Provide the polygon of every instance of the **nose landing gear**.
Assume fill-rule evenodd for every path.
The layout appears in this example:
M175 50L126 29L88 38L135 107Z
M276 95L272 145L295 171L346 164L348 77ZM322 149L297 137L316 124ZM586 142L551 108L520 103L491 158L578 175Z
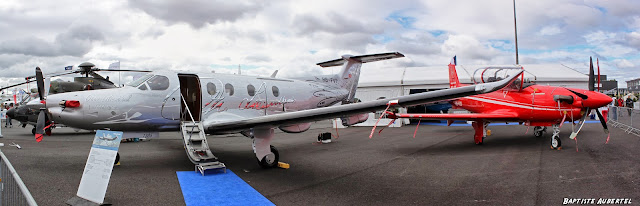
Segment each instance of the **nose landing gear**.
M557 150L561 150L561 141L559 137L560 130L559 128L559 124L554 124L553 127L553 134L551 140L551 149Z

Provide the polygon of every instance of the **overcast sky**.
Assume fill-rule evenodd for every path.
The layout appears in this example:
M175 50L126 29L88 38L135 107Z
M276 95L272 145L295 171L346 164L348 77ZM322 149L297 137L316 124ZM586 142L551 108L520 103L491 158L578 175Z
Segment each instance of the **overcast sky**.
M0 86L17 83L26 76L33 75L37 65L46 73L63 71L63 67L88 61L106 69L111 62L120 61L122 69L173 70L203 72L234 73L240 64L244 74L269 75L277 68L279 77L289 77L332 72L332 69L321 69L316 63L337 58L344 54L361 54L396 51L406 54L407 58L372 64L373 70L389 66L423 66L446 65L452 56L457 55L458 64L515 64L514 26L512 0L435 0L413 1L345 0L303 1L188 0L174 1L134 0L86 1L64 0L51 1L39 0L1 0L0 8ZM587 74L589 56L600 58L601 73L619 81L620 86L626 86L623 80L640 79L640 0L547 0L525 1L516 1L520 64L555 63L567 65ZM131 79L130 74L123 74L122 83ZM117 79L117 74L108 74L112 80Z

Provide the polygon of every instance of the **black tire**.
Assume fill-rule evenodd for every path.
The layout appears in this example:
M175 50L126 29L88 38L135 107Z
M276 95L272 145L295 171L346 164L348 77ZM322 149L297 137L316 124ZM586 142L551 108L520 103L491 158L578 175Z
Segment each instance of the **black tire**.
M32 134L35 135L36 133L36 128L34 128L36 127L32 128Z
M541 137L543 135L543 131L536 131L535 133L534 131L534 136L537 137Z
M540 126L535 126L534 129L534 136L537 137L541 137L544 133L545 129L544 129ZM537 130L539 131L536 131Z
M554 136L552 137L551 148L554 149L559 150L561 147L561 141L559 137L560 136Z
M277 167L279 159L279 153L277 149L273 146L270 146L271 152L273 155L273 157L269 156L271 155L269 154L258 161L259 165L263 168L270 168Z
M120 159L120 157L119 153L117 153L114 163L114 165L118 164Z

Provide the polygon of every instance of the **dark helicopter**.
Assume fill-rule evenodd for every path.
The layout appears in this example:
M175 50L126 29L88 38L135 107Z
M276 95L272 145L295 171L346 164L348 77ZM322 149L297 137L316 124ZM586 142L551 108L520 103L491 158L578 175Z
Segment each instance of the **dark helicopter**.
M47 75L48 78L78 73L83 76L75 77L73 81L69 81L55 80L50 82L49 91L37 91L37 88L32 89L32 94L38 94L36 95L30 95L19 104L20 106L14 107L8 110L7 114L10 118L15 119L21 122L22 127L26 127L27 124L34 126L31 133L35 134L36 129L35 127L38 120L39 112L44 106L41 102L46 95L76 91L103 89L116 88L119 86L110 81L108 76L105 78L95 72L100 71L123 71L146 72L150 71L136 70L128 70L100 69L95 67L95 65L89 62L85 62L77 66L77 70L51 74ZM30 76L25 78L25 82L2 88L0 90L24 84L35 81L36 76ZM46 133L50 136L52 127L46 129Z

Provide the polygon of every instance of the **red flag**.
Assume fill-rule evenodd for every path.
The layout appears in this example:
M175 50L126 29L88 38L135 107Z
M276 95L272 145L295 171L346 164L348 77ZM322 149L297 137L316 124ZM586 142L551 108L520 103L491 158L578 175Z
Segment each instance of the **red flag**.
M600 82L601 84L600 75L599 60L597 57L597 61L598 77L598 90L600 93Z

